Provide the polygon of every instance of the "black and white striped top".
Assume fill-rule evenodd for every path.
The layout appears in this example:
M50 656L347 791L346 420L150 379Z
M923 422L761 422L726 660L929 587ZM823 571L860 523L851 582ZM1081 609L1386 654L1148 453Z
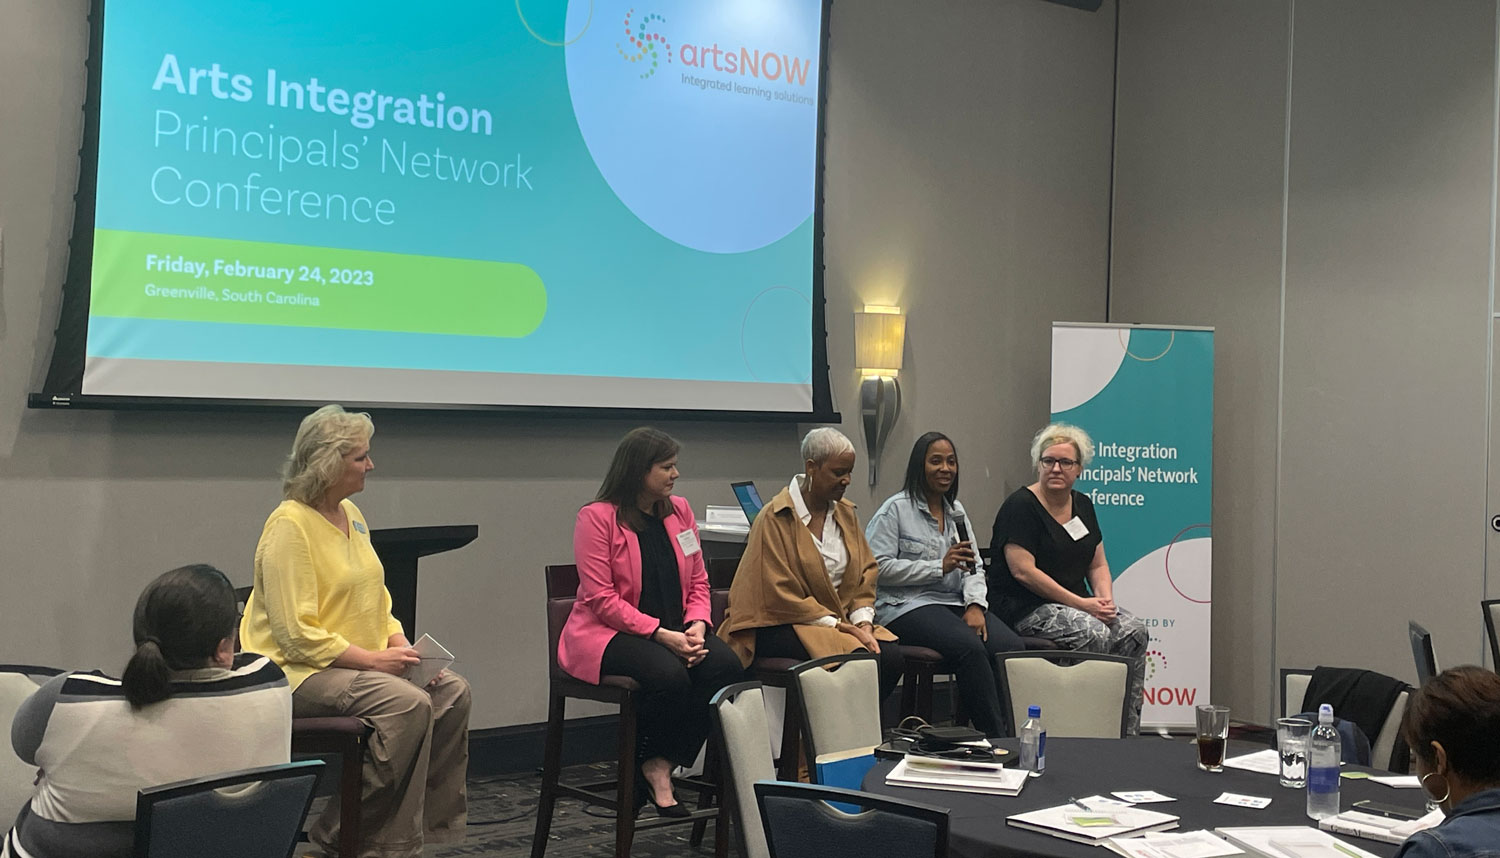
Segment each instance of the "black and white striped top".
M52 678L18 709L10 736L17 756L42 770L35 794L0 847L0 858L130 858L136 800L139 789L235 770L288 762L290 750L291 695L282 670L264 656L242 652L229 669L213 667L173 673L172 695L166 700L132 711L119 680L96 673L72 673Z

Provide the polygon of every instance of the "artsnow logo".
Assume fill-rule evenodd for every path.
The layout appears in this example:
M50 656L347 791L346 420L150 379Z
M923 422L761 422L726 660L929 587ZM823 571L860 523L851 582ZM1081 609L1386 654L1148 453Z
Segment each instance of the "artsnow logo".
M659 66L659 56L664 55L667 62L671 62L671 46L659 32L647 32L648 25L658 22L665 23L665 18L659 14L649 13L641 18L638 25L633 28L631 20L636 11L632 8L626 15L624 23L626 37L636 50L634 54L629 54L621 43L617 43L617 50L622 57L632 63L641 62L649 59L650 66L638 76L642 79L647 79L655 74ZM657 45L662 46L659 52Z

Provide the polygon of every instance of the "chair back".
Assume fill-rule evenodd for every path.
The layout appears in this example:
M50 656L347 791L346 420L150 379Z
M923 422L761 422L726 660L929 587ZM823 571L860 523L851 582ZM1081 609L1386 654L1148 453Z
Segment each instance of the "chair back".
M816 777L816 761L818 756L879 745L883 740L880 719L878 656L868 652L856 652L805 661L791 667L790 671L802 717L810 775Z
M1120 738L1124 736L1129 703L1127 695L1130 659L1117 655L1070 652L1004 652L995 656L1000 678L1002 703L1017 729L1026 721L1028 706L1042 706L1042 717L1049 737ZM1058 658L1066 658L1068 665L1058 663Z
M297 844L299 833L313 798L314 787L324 763L312 760L244 770L227 774L184 781L143 790L138 794L135 827L135 858L199 858L207 854L220 858L289 858Z
M557 651L561 633L575 602L578 585L578 572L575 563L545 566L545 576L547 600L547 623L549 643L549 660L550 672L554 677L561 678L566 676L557 663Z
M59 669L31 665L3 664L0 668L0 724L10 725L18 709L46 680L63 672ZM4 742L0 752L0 809L7 813L15 813L33 797L37 767L25 762L15 755L9 742Z
M1435 656L1431 635L1425 628L1414 621L1409 621L1408 626L1409 639L1416 668L1419 686L1425 683L1439 672Z
M931 805L903 801L862 792L808 784L760 781L753 785L771 858L826 858L839 855L883 855L944 858L948 855L949 811ZM858 807L860 812L852 813L830 806L829 801Z
M1409 691L1402 691L1396 698L1376 735L1370 738L1371 759L1374 766L1398 773L1406 773L1410 762L1404 758L1405 744L1401 742L1403 753L1397 753L1398 738L1401 724L1410 696ZM1288 717L1313 709L1305 704L1306 693L1312 678L1312 670L1283 667L1281 671L1281 717Z
M743 682L724 687L710 701L721 749L720 760L723 767L723 781L727 794L722 800L729 804L735 814L734 827L739 854L745 858L770 858L753 786L758 781L775 779L775 768L762 687L760 682Z
M1500 624L1500 599L1482 600L1481 607L1490 645L1491 655L1491 669L1500 670L1500 631L1496 631Z
M731 585L741 558L733 557L719 557L707 559L706 568L710 588L716 590L727 590Z

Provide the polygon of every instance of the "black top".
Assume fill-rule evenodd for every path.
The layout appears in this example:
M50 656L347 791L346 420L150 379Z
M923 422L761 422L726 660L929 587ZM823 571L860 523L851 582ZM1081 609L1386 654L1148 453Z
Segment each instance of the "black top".
M638 610L661 621L661 627L675 632L683 630L683 595L677 559L662 519L648 514L645 518L645 529L638 534L641 568L641 591Z
M1087 574L1102 537L1092 503L1087 496L1076 491L1071 492L1073 513L1089 530L1082 539L1075 540L1052 516L1029 488L1023 487L1011 495L1002 505L996 516L991 543L994 561L988 571L992 611L1005 622L1011 625L1048 601L1029 590L1013 577L1003 559L1003 546L1013 543L1033 554L1038 568L1066 589L1082 597L1088 597Z

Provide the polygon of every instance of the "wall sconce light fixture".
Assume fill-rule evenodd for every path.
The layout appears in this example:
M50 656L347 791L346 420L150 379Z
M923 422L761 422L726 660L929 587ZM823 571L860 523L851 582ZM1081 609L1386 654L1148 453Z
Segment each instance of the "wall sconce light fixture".
M899 307L866 305L862 311L855 314L855 335L856 365L861 374L860 405L869 462L869 485L876 485L881 452L900 413L900 391L896 376L901 368L904 343L905 319Z

